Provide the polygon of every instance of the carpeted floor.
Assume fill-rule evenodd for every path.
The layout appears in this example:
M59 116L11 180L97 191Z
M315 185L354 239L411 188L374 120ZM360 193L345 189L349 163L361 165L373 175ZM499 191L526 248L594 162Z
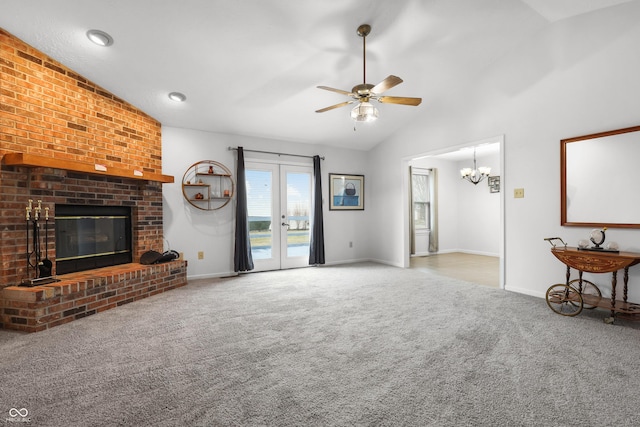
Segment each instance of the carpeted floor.
M640 426L640 328L634 323L604 324L605 311L586 311L574 318L562 317L548 309L544 300L432 275L423 271L364 263L350 265L250 274L234 278L192 282L188 286L36 334L0 331L0 425L20 425L15 410L27 409L31 426L534 426Z

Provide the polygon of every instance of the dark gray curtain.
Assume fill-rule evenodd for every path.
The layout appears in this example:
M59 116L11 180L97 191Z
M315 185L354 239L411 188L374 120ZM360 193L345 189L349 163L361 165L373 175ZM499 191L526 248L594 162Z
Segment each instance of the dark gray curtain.
M310 265L319 264L325 264L324 236L323 225L322 195L321 180L320 155L313 156L314 176L314 187L313 208L312 227L310 237L310 248L309 263Z
M237 153L237 172L236 176L237 182L237 195L235 239L234 266L234 272L254 270L254 266L251 253L251 248L249 231L248 216L247 197L243 148L238 146Z

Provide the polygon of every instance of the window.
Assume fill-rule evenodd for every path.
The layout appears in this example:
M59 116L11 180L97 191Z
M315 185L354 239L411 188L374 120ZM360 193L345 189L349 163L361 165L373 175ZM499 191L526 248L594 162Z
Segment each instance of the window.
M414 229L428 229L430 222L430 209L429 186L429 176L427 170L418 170L414 169L412 176L412 197L413 215Z

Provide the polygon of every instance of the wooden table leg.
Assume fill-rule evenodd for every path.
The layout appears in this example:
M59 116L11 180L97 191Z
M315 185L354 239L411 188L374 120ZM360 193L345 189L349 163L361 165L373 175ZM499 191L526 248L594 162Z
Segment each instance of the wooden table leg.
M615 303L616 295L617 275L617 271L613 271L615 272L612 272L612 283L611 304L611 317L614 318L615 316Z
M582 294L583 290L583 271L581 270L578 271L579 275L579 287L578 292Z
M624 283L623 296L623 300L626 304L627 301L628 291L628 273L629 267L625 267L624 270Z

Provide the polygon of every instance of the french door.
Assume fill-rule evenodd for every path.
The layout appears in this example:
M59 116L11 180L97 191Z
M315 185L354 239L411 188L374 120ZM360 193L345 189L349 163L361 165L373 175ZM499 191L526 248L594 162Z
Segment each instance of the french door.
M306 166L256 162L246 161L245 166L245 176L247 187L248 218L249 224L252 256L254 263L254 271L276 270L308 266L310 233L311 198L313 167Z

